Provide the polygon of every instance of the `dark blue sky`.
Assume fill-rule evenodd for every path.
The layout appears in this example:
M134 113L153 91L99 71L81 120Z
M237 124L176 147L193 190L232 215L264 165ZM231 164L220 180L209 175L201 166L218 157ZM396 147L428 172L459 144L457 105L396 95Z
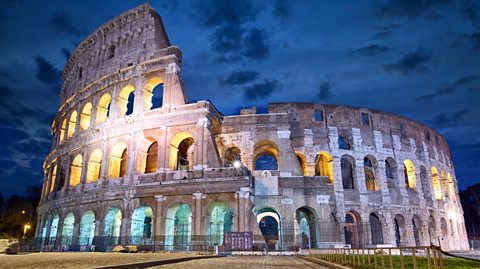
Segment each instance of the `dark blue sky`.
M182 1L169 0L149 2L162 17L172 44L179 46L184 54L183 76L190 100L210 99L220 111L226 114L238 113L238 108L256 105L265 109L267 102L298 101L329 103L374 108L402 115L426 124L438 130L450 143L457 176L461 189L480 181L480 2L447 0L323 1L312 0L286 1ZM109 19L142 3L141 1L52 1L0 0L0 152L0 190L5 196L15 192L20 192L28 185L41 185L43 159L50 149L50 124L59 104L60 73L69 54L81 40Z

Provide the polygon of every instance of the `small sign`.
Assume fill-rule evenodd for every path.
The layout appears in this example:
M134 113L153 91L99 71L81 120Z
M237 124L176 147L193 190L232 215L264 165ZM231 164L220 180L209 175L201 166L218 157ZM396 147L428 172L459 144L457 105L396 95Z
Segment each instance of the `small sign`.
M330 199L330 195L318 195L316 196L317 204L328 204Z
M224 234L224 243L225 251L251 251L253 246L253 233L251 232L228 232Z
M281 199L281 203L284 204L293 204L293 199Z

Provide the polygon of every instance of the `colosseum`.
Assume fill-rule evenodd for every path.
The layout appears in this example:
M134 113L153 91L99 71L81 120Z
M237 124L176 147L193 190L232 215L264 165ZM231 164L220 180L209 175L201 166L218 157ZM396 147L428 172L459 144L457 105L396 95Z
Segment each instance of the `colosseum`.
M389 113L364 108L306 103L269 103L267 114L257 114L255 107L241 110L239 115L224 116L210 101L188 102L181 76L183 52L169 42L161 17L146 3L111 19L79 44L65 65L58 113L52 122L53 146L44 163L45 178L38 213L36 236L45 250L91 250L110 251L116 245L136 245L142 249L182 251L232 247L233 240L245 240L245 248L282 251L351 245L351 247L437 245L449 250L468 249L462 209L458 197L457 183L448 145L440 134L420 123Z

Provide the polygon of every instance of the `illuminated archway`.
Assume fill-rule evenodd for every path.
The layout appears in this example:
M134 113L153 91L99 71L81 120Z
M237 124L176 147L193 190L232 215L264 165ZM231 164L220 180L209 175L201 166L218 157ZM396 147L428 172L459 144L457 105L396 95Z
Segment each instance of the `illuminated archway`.
M377 166L378 168L376 159L373 156L369 155L364 158L364 168L365 182L367 190L376 191L380 190L380 187L376 176Z
M302 153L298 152L297 151L296 156L298 161L301 169L302 173L303 176L307 176L306 165L306 158Z
M360 215L356 212L355 211L351 211L346 214L345 221L344 233L345 235L345 243L351 245L353 249L354 248L358 248L358 247L362 246L362 240L361 236L362 234L361 219Z
M116 207L111 207L105 216L104 223L103 233L104 239L104 244L107 245L117 245L119 240L120 235L120 231L122 220L122 212Z
M69 212L65 217L64 219L62 233L62 240L61 244L64 245L68 245L72 244L73 234L75 219L74 214L71 212Z
M269 208L264 208L259 210L256 216L257 222L267 245L269 250L276 250L281 248L281 237L280 233L281 229L280 224L281 224L281 220L280 216L276 210Z
M65 138L66 126L66 119L63 119L60 130L60 136L59 138L61 144L63 142Z
M132 215L131 226L131 244L136 245L146 245L150 244L153 236L153 211L151 207L146 206L142 206L135 209Z
M90 102L88 102L83 108L80 115L80 126L81 130L85 130L89 128L91 119L92 111L92 103Z
M152 109L159 108L162 106L163 100L163 91L164 85L163 80L159 77L154 77L149 80L145 86L144 98L145 102L145 109L148 110Z
M97 107L97 111L96 124L100 124L106 121L109 116L111 100L111 96L108 94L104 94L100 99Z
M56 163L53 165L51 177L50 188L49 192L53 192L55 190L55 186L57 170L57 165Z
M69 139L74 135L77 121L77 112L75 109L71 114L69 119L68 126L67 138Z
M170 156L169 163L170 169L175 170L191 170L193 166L194 146L194 141L193 136L185 132L181 132L174 137L171 141L170 148Z
M57 233L58 232L59 216L58 214L55 214L52 219L51 223L50 224L50 235L49 233L50 240L49 244L51 245L55 245L56 241Z
M119 94L118 98L118 102L119 114L122 115L130 115L133 111L134 99L135 95L134 93L135 89L132 85L128 85L124 87L123 87Z
M81 154L78 154L74 159L70 168L70 186L74 187L80 183L82 171L82 167L83 163L82 156Z
M158 149L158 145L157 141L154 141L149 147L147 151L145 173L152 173L157 171L157 167Z
M109 172L108 174L109 178L115 178L122 177L124 176L126 172L127 158L127 145L124 143L117 143L113 148L110 158L109 163Z
M317 217L315 212L312 208L306 207L301 207L296 210L295 215L295 219L297 227L296 232L297 241L301 248L317 248L318 232L318 228Z
M404 166L404 170L405 186L408 188L415 189L416 187L416 180L415 169L414 165L412 161L407 159L408 160L405 160L403 164Z
M79 245L92 245L95 229L95 215L93 211L91 210L87 210L82 216L80 226L80 230Z
M254 170L280 170L279 156L279 152L278 148L274 142L267 140L263 140L258 142L254 146L254 157L253 161L254 165Z
M322 151L316 155L315 160L315 175L318 176L324 176L328 177L328 183L332 184L334 182L333 171L333 160L331 156L328 152Z
M217 202L210 206L207 212L207 244L212 245L216 244L220 246L224 244L224 233L228 232L232 232L233 228L233 220L234 212L232 208L227 203L223 202Z
M234 165L235 161L241 161L241 151L238 147L232 146L233 147L229 147L225 152L223 158L223 165L226 167L231 167Z
M433 165L431 169L432 175L432 182L435 195L435 197L437 200L441 200L443 196L442 195L441 182L440 184L439 174L437 168L434 166Z
M101 150L97 148L91 154L88 162L87 173L86 183L96 182L100 176L100 173L102 161L102 157L103 155Z
M168 250L189 250L191 242L192 230L192 212L189 204L179 203L168 208L166 216L165 235L165 248Z

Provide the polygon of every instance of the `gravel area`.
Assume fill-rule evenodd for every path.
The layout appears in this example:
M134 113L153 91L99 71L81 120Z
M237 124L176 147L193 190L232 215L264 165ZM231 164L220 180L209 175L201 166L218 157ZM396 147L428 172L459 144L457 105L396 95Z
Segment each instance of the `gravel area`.
M229 257L197 260L153 267L149 269L181 269L185 268L206 269L218 269L222 268L231 269L258 268L270 268L289 269L293 268L298 269L309 269L313 268L324 269L328 269L325 267L311 263L293 256L233 256Z
M114 265L139 262L178 258L192 256L197 256L192 254L193 255L174 253L123 253L77 252L48 252L44 253L32 253L13 255L6 255L0 254L0 268L10 269L11 268L33 268L37 269L50 268L73 268L77 269L84 268L89 268L101 266Z

